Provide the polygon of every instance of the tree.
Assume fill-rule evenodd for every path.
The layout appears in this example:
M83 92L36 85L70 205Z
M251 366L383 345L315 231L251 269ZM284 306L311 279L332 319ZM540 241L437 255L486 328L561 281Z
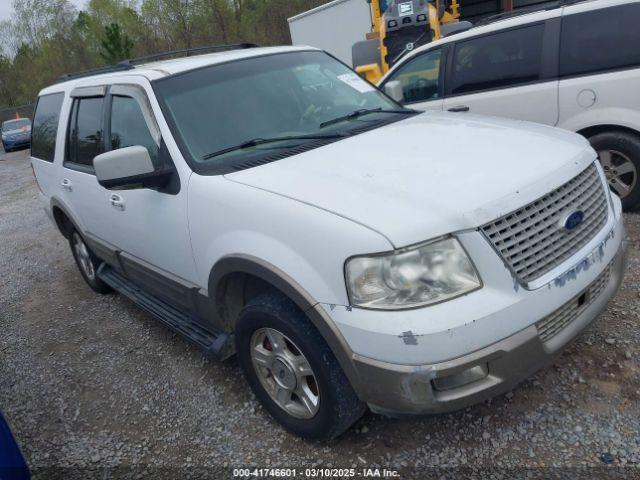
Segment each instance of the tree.
M69 0L13 0L14 14L10 20L0 22L0 105L15 106L34 102L39 91L65 73L81 71L128 58L195 46L248 41L266 45L290 42L286 18L321 4L329 0L89 0L82 11L78 11Z
M104 36L101 42L101 46L100 55L107 64L113 64L128 58L131 58L131 54L133 47L133 42L129 36L125 33L123 33L118 23L112 23L104 27Z
M18 45L25 43L33 45L38 45L46 39L49 39L56 35L67 35L78 12L68 0L14 0L13 4L14 12L13 22L15 39Z

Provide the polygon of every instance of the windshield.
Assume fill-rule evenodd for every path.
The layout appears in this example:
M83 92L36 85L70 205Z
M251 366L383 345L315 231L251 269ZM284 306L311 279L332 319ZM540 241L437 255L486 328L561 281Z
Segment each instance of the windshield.
M6 132L14 130L18 130L22 128L30 126L30 119L17 119L15 120L7 121L2 124L2 132Z
M404 117L397 112L400 106L380 92L347 67L323 52L301 51L257 57L208 67L173 76L155 82L154 87L172 131L186 157L194 164L225 164L252 156L273 154L274 150L331 137L335 140L355 129L390 121ZM256 139L270 139L266 143ZM273 141L283 137L282 141Z

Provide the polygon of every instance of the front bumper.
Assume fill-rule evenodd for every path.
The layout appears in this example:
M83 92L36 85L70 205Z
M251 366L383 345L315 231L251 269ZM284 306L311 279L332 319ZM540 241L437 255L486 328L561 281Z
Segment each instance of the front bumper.
M472 258L484 284L483 288L448 302L444 302L425 308L392 312L370 310L318 303L317 307L334 328L338 340L332 347L359 397L375 411L391 415L440 413L460 409L507 391L539 370L552 363L566 345L582 332L604 309L619 287L625 271L627 244L620 199L613 197L607 224L594 238L572 257L549 273L544 284L530 290L519 283L482 235L475 231L463 232L457 236Z
M571 319L570 323L544 342L541 336L538 327L534 324L500 341L469 354L444 362L426 365L397 365L371 359L355 354L353 358L359 379L358 393L370 406L373 411L389 415L441 413L461 409L505 392L546 366L550 365L568 343L577 337L605 308L609 300L614 296L622 281L626 263L627 241L623 240L613 258L602 274L607 273L608 278L598 290L598 294ZM488 372L484 378L461 386L444 390L436 387L438 379L455 378L457 374L468 371L476 367ZM578 295L573 297L566 305L576 302L595 283L597 279Z

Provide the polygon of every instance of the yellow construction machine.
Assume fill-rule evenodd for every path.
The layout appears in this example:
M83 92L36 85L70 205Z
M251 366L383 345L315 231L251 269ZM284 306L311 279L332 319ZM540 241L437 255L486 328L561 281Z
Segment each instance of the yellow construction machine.
M367 0L370 4L372 23L372 31L368 33L366 39L353 45L353 63L357 72L366 77L374 85L400 57L419 46L441 38L447 35L470 27L469 22L459 22L460 13L459 0Z

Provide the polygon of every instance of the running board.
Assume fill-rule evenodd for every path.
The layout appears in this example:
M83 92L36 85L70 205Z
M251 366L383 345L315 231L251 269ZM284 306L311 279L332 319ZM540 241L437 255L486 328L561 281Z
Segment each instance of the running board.
M99 268L97 274L99 278L119 293L127 297L141 308L156 317L168 327L203 349L209 355L222 360L231 356L234 352L233 336L224 332L212 332L202 327L193 317L140 288L104 262Z

